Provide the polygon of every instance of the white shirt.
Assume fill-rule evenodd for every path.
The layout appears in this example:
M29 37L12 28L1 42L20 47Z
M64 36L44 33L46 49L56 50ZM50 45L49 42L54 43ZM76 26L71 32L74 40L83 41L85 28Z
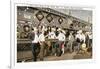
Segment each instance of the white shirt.
M79 38L79 39L84 41L85 43L85 35L83 34L78 34L76 35L76 39Z
M33 42L32 40L32 43L38 43L39 42L39 38L36 32L35 35Z
M76 40L77 38L81 39L81 34L76 34L76 38L75 36Z
M45 41L45 37L44 34L41 33L39 36L39 41L42 42L40 41Z
M56 38L60 41L65 41L65 35L63 33L59 33L58 37Z
M56 37L56 36L54 32L50 32L49 35L49 39L55 39Z

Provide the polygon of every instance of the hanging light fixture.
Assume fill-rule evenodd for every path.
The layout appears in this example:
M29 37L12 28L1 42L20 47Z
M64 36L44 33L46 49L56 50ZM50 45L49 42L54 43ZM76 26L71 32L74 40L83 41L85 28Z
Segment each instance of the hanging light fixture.
M63 21L64 20L60 17L59 16L58 22L61 24Z
M40 10L39 12L37 12L36 16L39 21L41 21L44 17L44 16Z
M51 14L48 14L46 17L47 21L50 23L53 19L53 18Z

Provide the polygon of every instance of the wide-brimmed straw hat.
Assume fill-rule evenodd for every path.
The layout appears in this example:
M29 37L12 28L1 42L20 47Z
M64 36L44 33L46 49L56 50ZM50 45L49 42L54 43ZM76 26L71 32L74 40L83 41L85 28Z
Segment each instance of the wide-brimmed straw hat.
M61 28L58 28L57 31L61 31Z
M32 32L37 32L38 29L35 27L34 26Z
M82 33L82 30L78 30L80 31L77 31L77 33Z
M51 28L52 32L53 31L57 30L55 28Z
M62 31L61 29L62 33L66 34L66 33L63 29Z

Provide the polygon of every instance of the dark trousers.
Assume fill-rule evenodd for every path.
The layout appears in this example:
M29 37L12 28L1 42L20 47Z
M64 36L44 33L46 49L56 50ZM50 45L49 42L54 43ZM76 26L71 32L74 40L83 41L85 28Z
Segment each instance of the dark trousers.
M53 56L56 52L56 49L55 42L51 42L52 48L52 54Z
M57 51L55 51L57 55L57 56L61 56L62 52L62 47L61 47L64 42L62 41L58 41L57 43L56 41L55 48L56 46L55 50Z
M33 61L37 61L37 57L39 53L39 48L40 50L39 45L38 43L32 43L32 51L33 57Z
M73 41L69 41L67 47L70 51L71 53L73 51L72 47L73 49Z
M45 46L44 42L41 42L40 45L40 51L39 56L41 61L43 61L44 55L44 46Z
M89 39L89 48L93 47L92 46L92 39Z

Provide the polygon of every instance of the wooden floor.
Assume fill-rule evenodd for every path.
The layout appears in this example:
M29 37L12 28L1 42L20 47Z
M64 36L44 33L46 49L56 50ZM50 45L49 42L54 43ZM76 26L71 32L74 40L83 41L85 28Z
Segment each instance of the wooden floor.
M53 61L66 60L79 59L91 59L92 57L91 52L85 53L87 54L78 53L78 54L75 52L71 53L67 53L63 54L59 57L54 55L55 56L48 56L44 57L44 61ZM23 52L18 52L17 57L17 61L20 62L33 62L32 57L32 52L30 51L25 51ZM37 61L40 61L39 57ZM26 59L27 57L27 61ZM24 55L23 56L23 54L24 54ZM21 57L23 58L20 58ZM20 60L19 61L19 59L20 59Z

